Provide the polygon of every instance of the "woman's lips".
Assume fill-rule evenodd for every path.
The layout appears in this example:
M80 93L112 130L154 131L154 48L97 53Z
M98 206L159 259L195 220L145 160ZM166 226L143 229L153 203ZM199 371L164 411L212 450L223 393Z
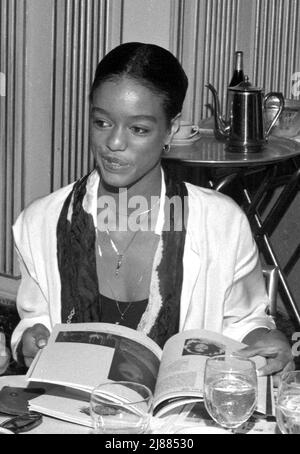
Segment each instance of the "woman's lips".
M103 164L106 169L116 171L128 168L129 167L129 163L125 161L119 159L115 157L103 157L102 155L102 160Z

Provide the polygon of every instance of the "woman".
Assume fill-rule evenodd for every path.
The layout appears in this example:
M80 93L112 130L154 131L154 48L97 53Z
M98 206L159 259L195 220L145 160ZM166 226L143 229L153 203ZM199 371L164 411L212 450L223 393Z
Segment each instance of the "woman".
M17 300L21 320L12 337L14 355L23 356L26 366L30 364L37 351L46 344L49 332L55 323L90 322L98 321L122 324L142 331L162 346L170 336L180 330L203 328L219 332L251 345L242 354L249 356L259 353L268 357L268 363L261 373L272 373L282 370L291 359L290 348L284 336L276 330L272 320L265 313L267 299L256 246L245 215L231 199L214 191L170 180L161 169L161 157L163 150L168 151L173 136L180 126L180 115L188 84L185 73L176 58L169 52L155 45L138 43L126 43L114 49L98 64L91 92L90 140L97 168L91 173L77 182L36 201L21 214L14 225L14 233L22 274L22 279Z

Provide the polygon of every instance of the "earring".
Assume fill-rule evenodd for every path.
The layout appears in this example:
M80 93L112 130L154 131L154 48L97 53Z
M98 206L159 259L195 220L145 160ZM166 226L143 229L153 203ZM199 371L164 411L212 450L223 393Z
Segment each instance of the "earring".
M170 151L170 144L166 144L163 148L163 150L166 154L167 153Z

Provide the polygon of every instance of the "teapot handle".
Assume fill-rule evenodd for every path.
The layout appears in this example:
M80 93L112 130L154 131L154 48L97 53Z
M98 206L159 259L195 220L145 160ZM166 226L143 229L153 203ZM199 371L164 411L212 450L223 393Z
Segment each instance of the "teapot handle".
M264 98L264 109L266 109L266 105L269 99L269 98L274 97L278 99L280 104L279 105L278 109L273 119L266 132L265 133L266 138L270 133L276 122L279 116L284 108L284 98L282 93L276 92L269 92Z

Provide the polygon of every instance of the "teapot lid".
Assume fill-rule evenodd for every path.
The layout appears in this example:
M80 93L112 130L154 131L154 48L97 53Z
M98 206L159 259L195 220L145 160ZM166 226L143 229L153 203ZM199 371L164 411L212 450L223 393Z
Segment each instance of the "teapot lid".
M260 92L263 90L260 88L252 86L247 75L245 75L244 80L237 85L233 87L230 87L229 90L231 90L241 92Z

